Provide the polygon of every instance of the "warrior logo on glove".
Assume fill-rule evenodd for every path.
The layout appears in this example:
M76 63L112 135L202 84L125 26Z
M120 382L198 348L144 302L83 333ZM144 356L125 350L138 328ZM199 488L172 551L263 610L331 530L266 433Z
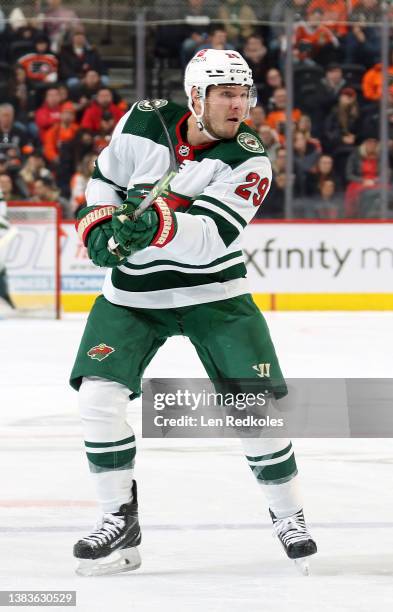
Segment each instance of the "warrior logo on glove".
M159 217L159 227L156 235L151 244L151 246L162 247L172 240L176 231L176 225L174 216L166 201L162 197L158 197L154 202L153 206Z
M134 198L127 202L116 210L112 218L113 235L116 243L131 255L140 250L152 246L161 248L165 246L174 238L177 228L176 216L163 197L158 197L153 203L151 207L135 218L134 213L140 203L139 199Z

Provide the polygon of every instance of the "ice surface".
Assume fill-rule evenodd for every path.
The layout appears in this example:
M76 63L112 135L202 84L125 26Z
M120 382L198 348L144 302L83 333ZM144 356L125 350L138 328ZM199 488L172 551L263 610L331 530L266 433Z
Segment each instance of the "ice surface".
M86 464L76 405L76 394L66 383L84 323L83 316L57 321L0 321L0 443L0 530L1 536L0 589L77 590L77 611L222 611L235 612L249 610L304 612L389 611L393 608L393 458L392 440L296 440L295 445L305 502L305 515L320 551L311 561L312 576L303 578L286 558L271 532L271 524L263 498L235 440L145 440L138 435L137 474L143 530L142 569L115 577L79 578L73 572L72 544L90 528L97 517L93 489ZM289 377L303 376L392 377L393 313L271 313L266 315L285 374ZM205 376L193 348L184 338L169 339L146 372L147 377ZM130 404L130 419L136 432L140 432L140 401Z

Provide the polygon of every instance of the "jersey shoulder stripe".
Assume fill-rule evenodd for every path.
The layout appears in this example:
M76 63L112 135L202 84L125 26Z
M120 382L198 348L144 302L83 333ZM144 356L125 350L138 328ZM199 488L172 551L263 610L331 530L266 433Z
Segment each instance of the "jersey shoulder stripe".
M186 214L189 214L199 216L205 216L211 218L214 222L217 228L219 235L227 248L240 234L240 230L230 221L221 214L221 212L217 212L214 210L214 206L209 207L202 206L198 206L198 204L193 204Z
M233 223L240 224L243 229L247 226L247 222L232 208L228 206L219 200L213 197L205 195L200 195L195 198L195 201L202 201L207 202L211 204L225 212L233 218Z
M129 134L147 138L158 144L167 145L167 141L159 118L157 114L149 104L149 101L143 101L135 104L129 116L122 129L122 134ZM158 109L164 121L168 128L172 125L176 125L179 120L187 112L186 108L173 102L165 100L159 100Z

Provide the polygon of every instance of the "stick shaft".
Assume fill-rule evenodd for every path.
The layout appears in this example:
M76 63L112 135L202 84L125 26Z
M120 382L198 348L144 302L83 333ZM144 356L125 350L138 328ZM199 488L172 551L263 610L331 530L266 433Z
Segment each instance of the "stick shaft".
M168 170L155 185L150 192L143 201L138 207L135 211L132 217L134 220L136 219L151 206L155 199L165 192L169 186L170 182L176 174L176 171L168 169Z
M163 194L168 189L170 182L177 173L178 171L178 165L173 144L166 125L162 116L158 108L152 99L150 103L160 121L168 143L170 161L168 169L165 173L152 189L143 201L134 212L130 218L134 221L150 207L156 198ZM119 245L112 236L108 242L108 250L113 253L114 253Z

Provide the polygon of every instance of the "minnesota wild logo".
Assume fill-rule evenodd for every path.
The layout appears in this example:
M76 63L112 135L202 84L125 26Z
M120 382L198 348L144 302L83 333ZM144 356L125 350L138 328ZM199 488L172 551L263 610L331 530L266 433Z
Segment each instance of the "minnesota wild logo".
M264 153L264 148L260 140L251 134L250 133L242 132L237 137L237 141L242 147L248 151L258 153Z
M162 99L155 99L153 100L143 100L138 103L137 108L142 111L152 111L153 109L151 102L155 102L154 103L155 108L160 108L168 104L168 100Z
M100 344L91 348L87 353L88 356L92 359L96 359L99 361L101 361L107 357L112 353L116 350L115 349L103 343L100 343Z

